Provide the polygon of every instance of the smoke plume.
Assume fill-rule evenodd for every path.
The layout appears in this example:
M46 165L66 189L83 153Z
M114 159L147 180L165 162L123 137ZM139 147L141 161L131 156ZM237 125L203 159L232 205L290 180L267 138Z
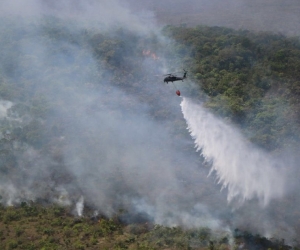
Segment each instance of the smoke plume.
M134 221L140 218L162 224L189 227L209 226L214 229L230 230L237 227L270 236L283 232L282 237L293 235L295 227L290 228L292 219L285 216L285 202L290 201L290 196L285 200L285 179L280 162L249 144L236 129L211 115L185 97L181 103L184 119L180 109L180 100L169 85L163 85L163 77L157 78L157 74L162 75L181 64L165 56L164 50L171 49L169 39L162 35L156 23L154 13L148 10L134 11L130 3L113 0L101 1L61 1L31 0L26 2L18 0L6 0L0 2L0 64L1 98L0 103L1 145L0 186L1 204L14 205L31 200L43 203L56 203L70 207L80 216L84 216L83 208L88 207L107 216L117 214L120 208L124 209L124 221ZM212 167L211 175L194 149L194 143L187 132L184 117L199 150ZM239 208L227 201L239 201ZM293 205L298 205L298 194Z

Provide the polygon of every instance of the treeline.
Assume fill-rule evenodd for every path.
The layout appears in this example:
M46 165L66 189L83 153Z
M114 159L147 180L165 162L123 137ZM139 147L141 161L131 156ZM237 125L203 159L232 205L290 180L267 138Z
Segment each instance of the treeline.
M118 250L127 249L141 249L145 250L172 249L189 250L193 249L212 250L223 250L235 248L262 250L266 249L283 250L287 250L291 248L282 241L272 240L245 232L235 230L232 238L231 233L225 232L214 232L208 228L184 229L180 227L167 227L145 222L139 222L132 224L127 224L123 222L126 212L122 211L111 218L107 218L93 215L91 211L86 211L86 217L77 218L73 216L71 208L52 205L47 207L32 203L28 204L23 201L19 207L9 207L5 208L0 205L0 248L9 250L16 249L26 249L30 250L39 249L80 249L114 249Z

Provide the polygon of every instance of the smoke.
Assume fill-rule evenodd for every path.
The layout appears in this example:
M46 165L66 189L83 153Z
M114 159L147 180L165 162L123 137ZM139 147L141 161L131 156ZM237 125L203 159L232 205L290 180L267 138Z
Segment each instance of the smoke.
M227 230L238 227L267 235L274 235L274 228L280 228L279 232L286 231L288 236L293 229L289 229L290 219L286 220L284 209L278 204L284 192L285 179L279 163L274 164L273 158L249 145L237 131L186 99L181 104L193 136L207 161L211 161L213 172L208 179L209 170L203 166L201 157L194 151L194 144L186 130L180 107L180 100L169 85L163 85L163 77L158 78L154 75L168 72L169 68L176 67L180 64L166 57L164 52L170 44L167 38L163 37L155 24L153 13L145 10L136 12L120 1L44 1L32 0L27 2L15 1L1 1L0 50L1 96L0 109L1 137L9 133L10 137L1 141L0 190L1 204L14 205L24 201L52 202L71 207L82 217L84 206L107 216L111 216L124 208L124 220L134 221L137 215L160 224L190 227L208 226L215 229ZM227 198L231 201L238 200L241 207L235 207L228 203ZM220 192L220 185L214 182L214 172L221 186L227 187ZM144 55L142 51L150 51L154 56ZM259 206L256 199L260 200L266 207Z
M81 217L83 214L84 204L84 200L83 196L81 196L76 204L76 211L78 216Z
M60 1L56 0L51 1L47 0L29 0L25 2L21 0L16 0L10 1L4 0L0 2L0 10L1 16L15 20L24 21L22 18L32 19L33 18L43 18L46 16L50 17L50 16L62 19L66 22L76 23L76 29L83 28L108 30L114 27L125 27L130 31L146 34L150 29L155 30L155 20L153 15L148 11L143 11L137 14L132 13L130 9L126 7L126 2L115 0L100 0L102 1L94 0L83 1L79 0L64 0Z
M262 1L258 0L249 1L245 0L227 0L223 1L213 0L191 0L183 1L179 0L151 1L143 1L142 4L135 0L128 0L133 8L138 12L145 9L151 9L155 15L159 23L166 25L168 24L193 26L202 25L227 27L237 29L246 29L248 30L273 32L293 36L299 36L299 22L300 24L299 10L300 6L298 0L291 0L287 2L283 0L266 0Z
M1 100L0 103L0 119L2 119L6 117L7 115L7 111L10 107L11 109L12 103L8 101L5 101Z
M181 117L178 102L167 88L161 83L162 79L153 78L154 73L160 73L165 63L164 59L154 60L143 55L143 51L156 48L154 53L159 55L159 49L166 39L158 34L158 30L150 28L153 23L143 25L143 18L129 14L130 10L114 1L102 3L91 1L85 4L79 0L72 6L71 1L55 2L31 1L27 7L20 5L18 1L13 1L6 5L2 3L10 17L3 17L1 47L6 48L1 51L1 73L7 82L1 82L3 87L2 97L14 101L8 106L3 104L2 118L10 122L1 126L5 125L14 138L1 143L7 150L1 166L2 176L0 185L1 203L11 205L30 200L75 206L77 213L81 215L78 196L84 197L84 203L110 217L122 207L133 213L145 205L151 207L148 217L154 221L169 224L187 224L181 220L180 214L185 211L187 206L195 206L198 202L189 201L191 205L183 204L177 206L185 195L182 189L189 178L180 167L189 157L179 151L186 145L179 143L176 139L177 128L173 126L173 120ZM166 199L176 208L170 213L171 205L165 204ZM114 71L110 68L117 64L120 71ZM197 164L189 167L192 171L196 171ZM95 23L101 23L95 31ZM6 89L9 84L13 92ZM104 11L107 16L100 16ZM100 15L96 15L97 9Z

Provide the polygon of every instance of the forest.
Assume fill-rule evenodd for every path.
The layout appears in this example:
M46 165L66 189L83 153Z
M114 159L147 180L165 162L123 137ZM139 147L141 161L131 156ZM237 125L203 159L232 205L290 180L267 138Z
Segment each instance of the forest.
M103 200L94 198L96 191L83 187L82 178L91 179L91 185L99 181L92 176L96 166L109 162L117 170L105 176L104 186L97 186L98 191L102 189L110 190L112 182L120 183L124 178L121 169L136 162L128 155L120 153L129 146L133 137L121 134L123 141L119 143L109 138L109 133L118 134L120 128L115 126L114 121L123 121L122 128L126 133L132 126L139 135L141 126L134 124L150 120L163 125L174 138L170 143L179 151L194 156L193 145L174 142L188 140L189 135L179 109L174 107L175 92L172 87L163 85L162 69L167 65L172 65L169 70L188 69L188 80L179 84L183 94L204 103L205 107L217 116L235 125L256 146L274 155L286 151L297 152L299 145L300 125L300 42L298 37L288 37L278 34L207 26L185 27L165 26L159 36L153 32L146 35L137 34L124 28L116 28L113 32L102 29L74 28L73 24L54 18L45 18L42 24L31 22L21 24L9 19L2 19L0 27L0 199L0 249L221 249L290 249L281 236L275 239L232 227L232 236L204 227L190 229L185 227L154 224L147 215L133 221L122 220L124 213L133 206L117 201L118 195L139 197L138 193L130 188L130 184L115 186ZM78 193L87 194L85 211L76 214L72 206L78 199ZM296 235L300 228L298 211L295 210L286 216ZM154 147L146 146L150 153L161 156ZM99 208L99 215L92 216L92 208ZM91 170L92 174L79 169L81 165ZM157 145L161 142L154 136L152 143ZM131 176L135 176L134 169L129 168ZM158 132L148 127L149 133ZM284 205L278 208L284 214ZM98 207L105 202L105 208ZM66 188L68 195L63 195Z
M122 219L122 211L117 215L111 218L105 218L101 216L97 216L78 218L73 217L67 208L52 205L47 207L31 203L30 205L24 202L18 207L0 208L1 213L0 234L1 239L0 246L3 249L96 249L142 249L146 250L163 249L221 249L219 250L231 249L231 235L213 231L206 227L194 229L185 229L178 227L167 227L146 222L142 222L126 224ZM234 246L242 246L246 249L282 249L287 250L292 248L285 244L283 240L269 239L236 229L234 232Z

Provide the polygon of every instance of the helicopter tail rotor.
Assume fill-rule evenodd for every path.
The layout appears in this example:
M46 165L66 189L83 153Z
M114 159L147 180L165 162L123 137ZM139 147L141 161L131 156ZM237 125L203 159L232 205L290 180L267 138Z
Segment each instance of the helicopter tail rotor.
M184 68L183 70L184 70L183 78L186 78L187 76L188 70L187 72Z

